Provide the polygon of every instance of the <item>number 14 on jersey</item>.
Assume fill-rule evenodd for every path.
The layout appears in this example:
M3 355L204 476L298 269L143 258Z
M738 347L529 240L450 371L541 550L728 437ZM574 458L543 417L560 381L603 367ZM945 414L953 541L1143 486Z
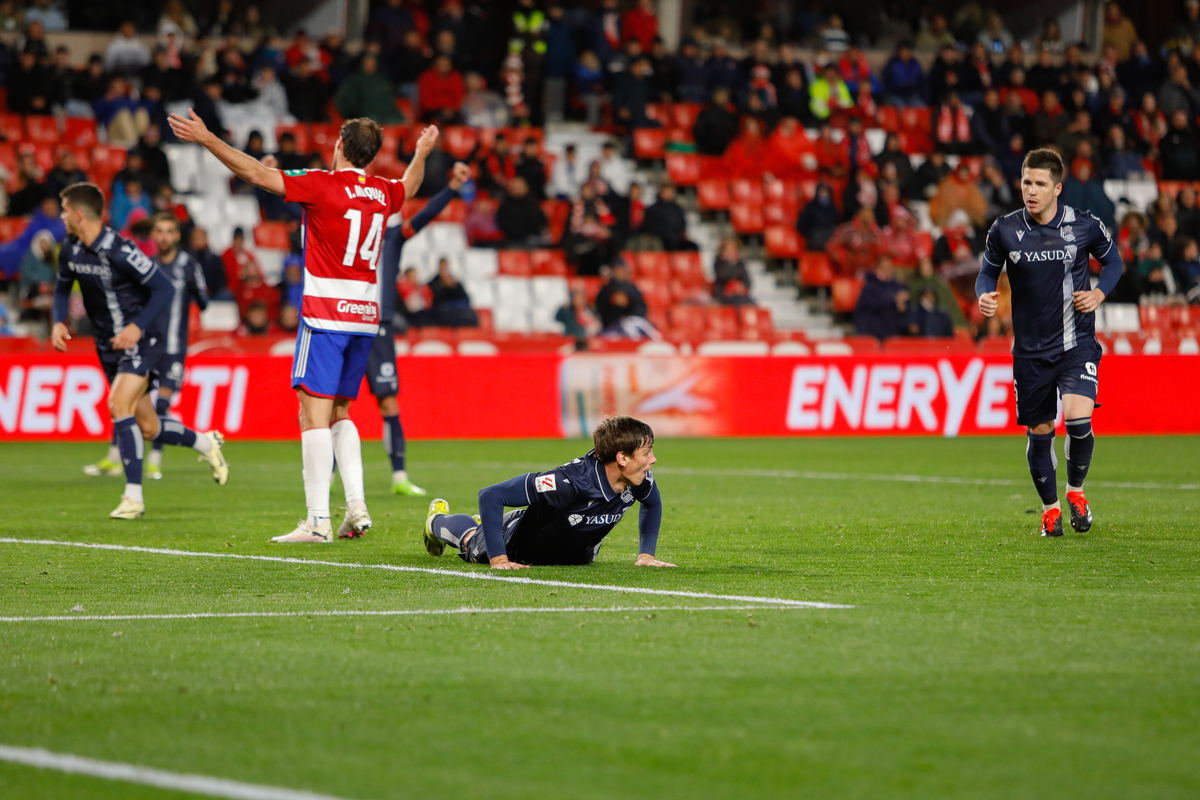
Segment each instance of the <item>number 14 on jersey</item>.
M354 266L356 251L359 258L368 263L370 269L375 271L379 255L384 225L384 214L376 213L372 215L369 228L360 245L360 236L362 228L362 211L358 209L349 209L343 217L349 221L350 227L346 248L342 264L346 266Z

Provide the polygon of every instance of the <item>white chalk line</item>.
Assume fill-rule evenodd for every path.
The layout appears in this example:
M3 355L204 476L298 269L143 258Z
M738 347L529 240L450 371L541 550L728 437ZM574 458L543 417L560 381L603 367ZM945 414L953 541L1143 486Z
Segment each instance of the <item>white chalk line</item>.
M591 607L585 606L563 607L464 607L448 609L354 610L319 610L264 612L198 612L188 613L91 615L82 613L61 615L0 617L0 623L85 621L185 620L244 618L374 617L475 615L482 614L596 613L679 611L704 612L716 611L795 610L801 607L757 604L752 605L696 606L633 606Z
M687 591L586 583L497 575L490 572L474 572L384 564L368 564L287 557L195 551L102 543L92 543L0 537L0 544L10 544L44 546L59 546L176 556L259 561L277 563L359 569L366 569L427 574L476 580L495 581L519 584L616 592L620 593L726 601L743 603L828 609L844 609L855 608L850 605L755 596L732 595Z
M907 474L853 473L743 468L695 468L669 466L655 466L654 474L708 477L748 477L803 480L918 483L984 486L1028 486L1028 479L980 478ZM1132 482L1088 480L1087 487L1126 489L1200 491L1200 483L1172 484L1149 482ZM422 463L423 468L459 469L466 467L479 469L530 470L545 470L545 464L485 462L464 463L448 462Z
M0 760L64 773L86 775L111 780L146 785L164 789L232 800L346 800L335 796L300 790L254 784L201 775L174 772L119 762L105 761L41 749L0 745Z

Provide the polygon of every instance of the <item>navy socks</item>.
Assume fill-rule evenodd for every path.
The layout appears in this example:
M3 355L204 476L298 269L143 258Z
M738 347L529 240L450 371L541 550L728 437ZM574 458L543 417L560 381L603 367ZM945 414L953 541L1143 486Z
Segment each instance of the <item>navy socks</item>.
M406 470L406 444L404 434L399 415L383 417L384 426L383 431L383 445L391 460L393 472Z
M434 534L438 539L456 548L461 548L462 537L470 531L479 527L479 523L471 516L463 514L437 515L432 522L431 527Z
M1065 421L1067 436L1064 448L1067 461L1067 481L1069 490L1076 491L1081 489L1088 473L1094 450L1095 439L1092 430L1090 417L1084 418L1069 419Z
M142 485L142 476L144 449L142 433L137 424L133 415L114 421L114 434L121 457L125 472L127 484L138 486Z
M1030 472L1037 490L1044 506L1050 506L1058 502L1056 479L1056 460L1054 452L1054 433L1038 434L1028 432L1027 456Z

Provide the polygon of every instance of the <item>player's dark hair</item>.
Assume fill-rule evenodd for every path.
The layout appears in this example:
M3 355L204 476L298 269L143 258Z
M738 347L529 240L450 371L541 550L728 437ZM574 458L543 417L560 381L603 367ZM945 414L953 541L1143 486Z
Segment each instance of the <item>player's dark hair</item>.
M168 211L163 211L155 214L152 219L152 226L156 226L159 222L165 222L173 225L178 233L181 229L179 219L172 213Z
M80 182L68 186L61 191L59 196L65 202L69 202L73 208L80 210L88 217L93 220L98 221L102 219L105 208L105 200L103 192L95 183Z
M603 464L615 462L618 453L624 453L630 456L638 449L644 446L653 444L654 438L653 432L648 424L628 416L613 416L603 420L595 429L593 439L596 456Z
M1050 149L1042 148L1030 151L1025 158L1022 167L1022 171L1029 169L1047 169L1054 184L1061 183L1065 171L1063 161L1058 153Z
M354 167L362 168L371 163L381 148L383 139L381 127L372 120L365 118L356 118L346 121L342 126L340 132L342 143L342 153Z

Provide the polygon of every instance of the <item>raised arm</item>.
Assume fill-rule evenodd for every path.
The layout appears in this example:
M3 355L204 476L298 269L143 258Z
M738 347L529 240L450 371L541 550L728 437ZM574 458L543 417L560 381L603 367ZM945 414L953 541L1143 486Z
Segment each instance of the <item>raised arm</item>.
M425 163L427 156L431 152L439 134L437 127L430 125L423 130L417 142L413 158L406 170L401 182L404 187L406 198L415 197L424 179Z
M528 488L529 474L524 474L481 490L479 494L479 506L481 522L481 533L485 538L486 548L492 568L501 569L513 569L524 568L528 566L509 561L503 537L503 517L505 507L524 507L532 504L533 500Z
M197 259L189 257L188 260L191 266L191 273L187 280L187 287L190 295L202 312L207 308L209 297L208 299L207 287L201 264Z
M284 195L285 189L282 173L278 170L269 168L254 158L232 147L208 130L203 122L193 110L189 108L189 118L186 119L176 114L170 114L169 121L172 130L181 141L192 142L202 145L212 153L238 177L253 185L279 195Z
M418 232L434 220L449 203L453 199L459 196L459 190L470 176L470 170L468 166L460 161L454 165L448 185L432 197L429 201L411 220L411 227L414 233Z

